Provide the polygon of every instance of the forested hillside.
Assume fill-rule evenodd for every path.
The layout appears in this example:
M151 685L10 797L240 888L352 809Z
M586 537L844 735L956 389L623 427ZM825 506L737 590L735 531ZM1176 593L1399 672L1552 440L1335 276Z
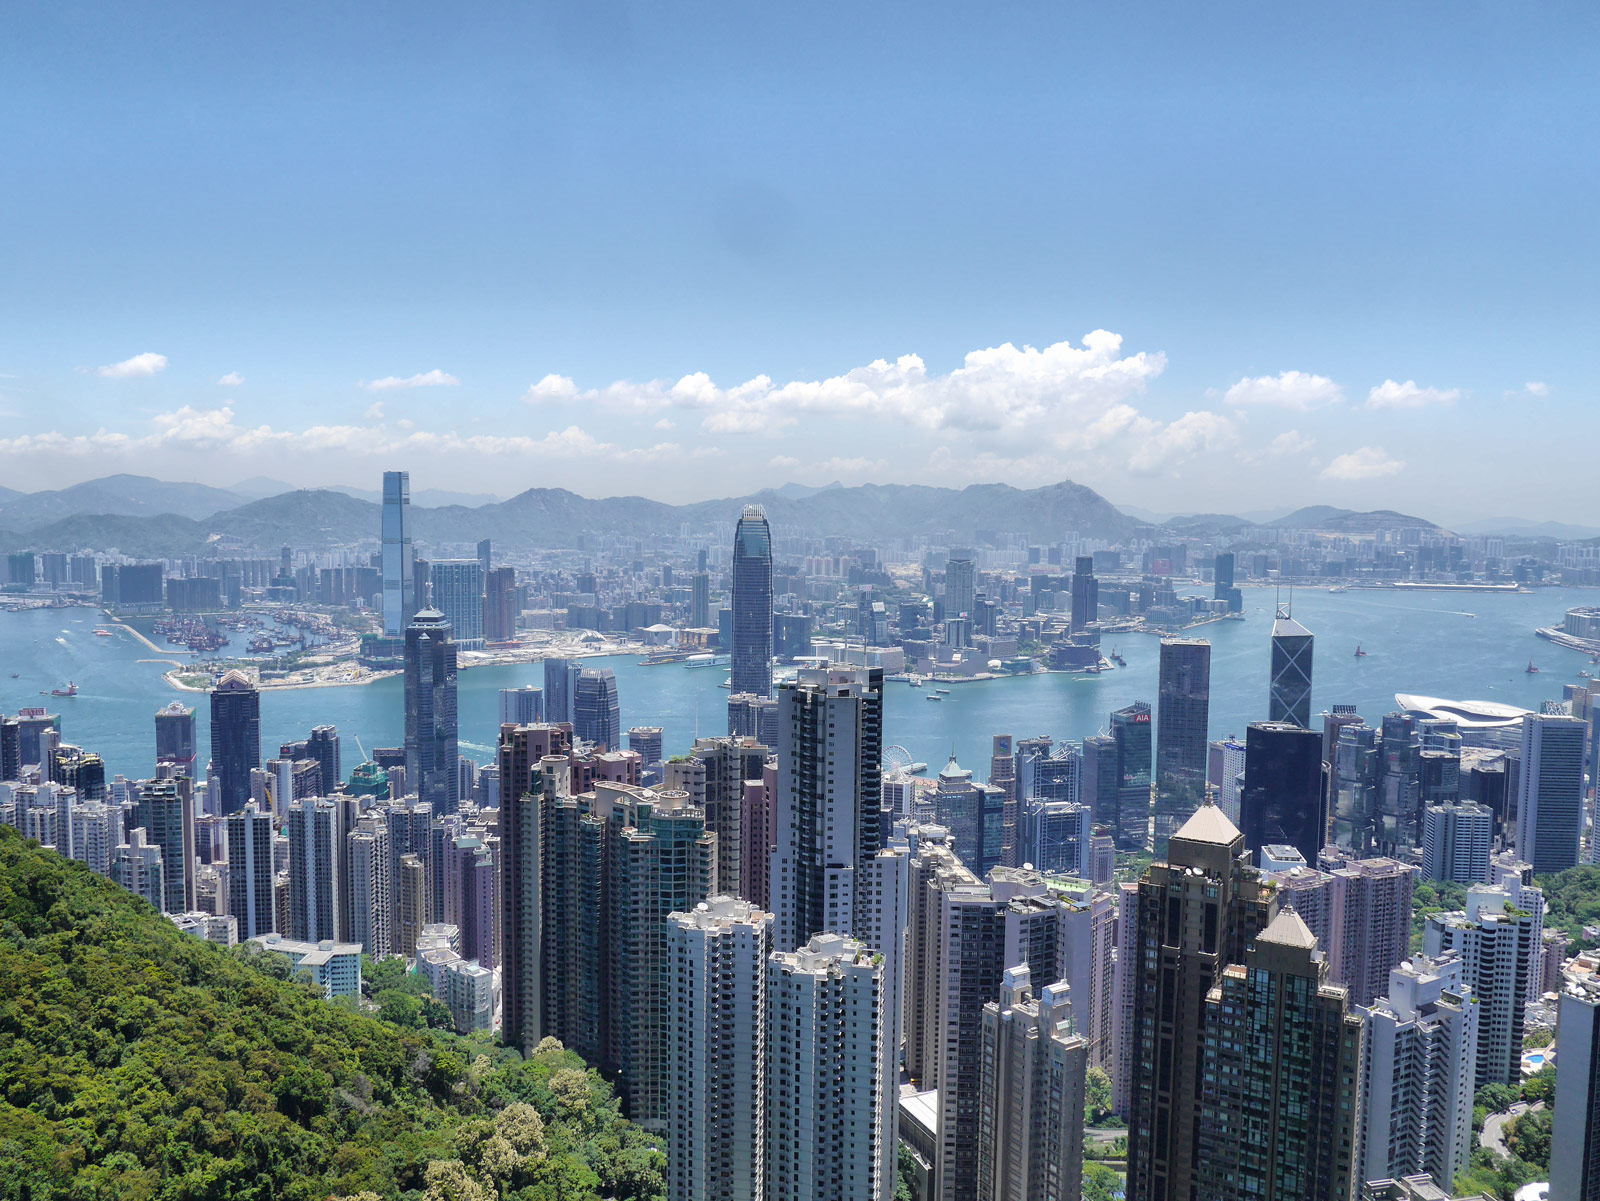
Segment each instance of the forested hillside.
M67 1199L322 1199L334 1196L540 1201L658 1197L664 1157L653 1141L621 1118L610 1087L571 1053L548 1041L528 1060L489 1044L396 1025L325 1000L307 985L276 979L237 954L182 934L142 900L0 826L0 1200Z

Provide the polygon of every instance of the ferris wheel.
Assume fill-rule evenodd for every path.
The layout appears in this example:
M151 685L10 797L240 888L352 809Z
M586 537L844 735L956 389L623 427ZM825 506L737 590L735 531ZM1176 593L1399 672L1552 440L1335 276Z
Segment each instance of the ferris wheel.
M907 749L898 745L892 745L885 748L882 757L882 771L887 775L909 774L910 769L914 762L913 757Z

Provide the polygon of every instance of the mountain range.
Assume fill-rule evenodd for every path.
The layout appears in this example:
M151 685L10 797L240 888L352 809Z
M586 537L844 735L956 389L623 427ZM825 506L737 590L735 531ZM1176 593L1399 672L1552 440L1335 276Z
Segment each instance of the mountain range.
M1258 527L1304 528L1351 533L1434 523L1384 509L1366 513L1315 505L1262 524L1230 514L1176 515L1157 525L1121 511L1093 490L1069 481L1027 490L1003 484L979 484L960 489L897 484L845 487L836 481L820 488L793 483L747 496L676 505L636 496L590 499L560 488L534 488L502 501L475 494L431 492L436 501L458 498L457 503L412 503L413 536L426 548L492 539L507 550L577 547L585 535L643 538L733 524L745 504L760 504L781 535L836 535L865 541L890 536L943 536L956 541L974 539L980 531L1025 531L1037 542L1053 542L1070 532L1110 541L1139 537L1232 535L1246 538ZM245 481L234 491L123 474L32 495L0 490L0 549L113 549L138 557L202 553L221 535L267 553L284 544L311 549L375 540L381 520L377 494L351 488L298 490L248 497L277 483L263 478Z

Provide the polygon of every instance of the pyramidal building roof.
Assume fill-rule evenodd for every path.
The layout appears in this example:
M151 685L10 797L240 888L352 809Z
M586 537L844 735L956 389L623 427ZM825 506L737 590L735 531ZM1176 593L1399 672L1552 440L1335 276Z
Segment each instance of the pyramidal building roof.
M1265 942L1315 951L1317 945L1316 937L1294 909L1284 907L1267 927L1256 936L1257 943Z
M1214 802L1207 801L1173 834L1172 838L1196 842L1229 845L1242 836L1241 832Z

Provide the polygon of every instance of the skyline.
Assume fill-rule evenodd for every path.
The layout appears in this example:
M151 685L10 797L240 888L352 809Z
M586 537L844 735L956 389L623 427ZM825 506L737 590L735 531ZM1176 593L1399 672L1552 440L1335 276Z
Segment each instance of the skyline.
M1319 503L1479 518L1563 519L1584 500L1582 447L1594 440L1594 210L1600 167L1569 149L1591 141L1600 97L1591 71L1600 15L1586 6L1554 5L1510 19L1485 4L1269 15L1239 3L1186 15L1020 9L988 26L924 8L740 13L613 4L567 13L491 10L470 28L422 6L203 15L21 7L0 58L13 187L0 240L11 268L0 335L0 462L21 488L46 488L123 470L212 483L265 474L299 485L355 482L424 455L449 485L509 494L542 482L590 495L743 496L770 482L1077 482L1120 502L1170 512L1261 510Z

